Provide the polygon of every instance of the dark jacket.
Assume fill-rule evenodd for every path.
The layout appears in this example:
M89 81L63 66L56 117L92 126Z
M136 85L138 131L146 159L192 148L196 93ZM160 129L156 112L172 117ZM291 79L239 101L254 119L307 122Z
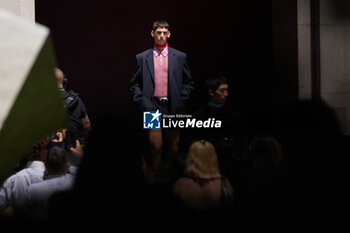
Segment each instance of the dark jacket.
M194 84L187 62L186 54L170 47L168 47L168 95L170 107L170 113L185 113L185 104L188 99ZM149 49L135 56L137 61L135 71L130 81L130 89L133 95L134 102L138 104L141 111L156 110L154 95L155 87L153 53L153 49Z

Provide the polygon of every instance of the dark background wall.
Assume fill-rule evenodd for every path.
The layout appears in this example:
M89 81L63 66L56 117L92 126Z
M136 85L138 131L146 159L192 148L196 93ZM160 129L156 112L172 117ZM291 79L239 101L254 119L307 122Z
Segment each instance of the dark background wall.
M119 113L137 120L136 110L132 102L128 84L135 67L135 55L151 47L153 43L150 33L153 21L159 18L166 19L170 24L172 35L169 41L170 46L187 53L190 67L196 83L189 109L191 113L205 102L206 93L203 89L204 80L214 75L226 75L231 81L231 102L246 115L251 123L269 128L271 124L271 115L278 100L294 98L297 93L281 90L280 87L289 90L288 82L278 80L284 75L284 67L276 69L281 64L287 67L285 74L289 73L289 82L297 84L297 76L288 72L288 67L295 72L297 67L289 64L288 58L297 63L288 53L296 54L296 21L295 28L286 29L283 25L283 20L278 22L280 7L289 10L296 19L296 4L288 6L274 3L279 1L258 0L252 1L239 0L232 3L223 0L213 1L142 1L90 1L49 0L45 1L36 1L36 21L49 27L59 66L64 70L69 79L68 89L72 89L79 93L87 108L92 122L99 116L108 112ZM278 40L279 30L284 30L282 39ZM284 41L294 41L285 47ZM280 47L284 47L283 54L279 53Z

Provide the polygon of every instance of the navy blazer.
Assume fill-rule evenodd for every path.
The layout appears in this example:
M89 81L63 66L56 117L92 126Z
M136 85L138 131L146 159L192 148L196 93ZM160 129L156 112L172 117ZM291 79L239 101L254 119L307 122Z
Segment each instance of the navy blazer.
M170 106L170 113L185 113L185 104L194 86L194 82L187 64L187 58L186 54L170 47L168 47L168 95ZM149 49L136 55L136 69L130 81L130 89L132 93L134 102L138 104L141 111L151 111L156 110L154 96L155 86L153 54L153 49Z

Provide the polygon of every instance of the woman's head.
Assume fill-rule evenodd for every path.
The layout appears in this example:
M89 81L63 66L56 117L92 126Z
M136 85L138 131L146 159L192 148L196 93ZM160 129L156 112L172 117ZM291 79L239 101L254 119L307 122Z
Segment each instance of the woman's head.
M274 137L270 136L256 136L250 144L248 153L250 158L256 166L257 165L263 165L261 166L268 165L278 165L282 157L282 149L280 144Z
M219 165L217 155L214 147L211 143L207 141L202 140L193 142L189 149L188 154L186 160L186 172L189 176L197 178L203 178L205 179L210 178L217 177L221 176L219 170Z

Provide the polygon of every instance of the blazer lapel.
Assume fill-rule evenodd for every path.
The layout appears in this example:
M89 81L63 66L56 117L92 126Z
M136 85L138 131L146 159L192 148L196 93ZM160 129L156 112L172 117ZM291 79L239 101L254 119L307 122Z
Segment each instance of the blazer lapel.
M153 51L153 49L150 49L146 56L146 62L149 70L151 74L151 77L154 83L155 77L154 79L155 74L154 69Z
M170 79L171 80L173 75L173 71L175 60L175 54L174 50L170 47L168 47L168 75L169 77L168 78L170 83Z

